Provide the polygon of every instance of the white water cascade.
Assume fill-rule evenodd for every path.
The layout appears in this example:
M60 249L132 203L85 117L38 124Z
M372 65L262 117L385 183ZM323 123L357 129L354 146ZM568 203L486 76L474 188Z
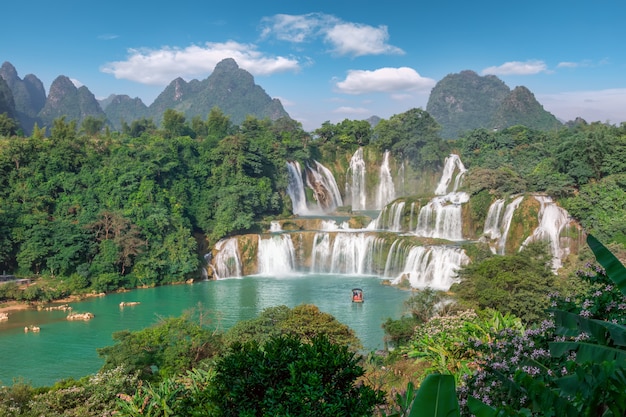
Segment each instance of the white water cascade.
M326 217L338 206L343 204L333 175L327 168L313 160L303 171L297 162L288 162L289 184L288 193L292 200L294 215L316 217L312 219L288 219L271 221L266 233L258 236L257 253L250 253L255 245L246 246L245 273L272 276L295 274L370 275L388 279L396 285L406 281L414 288L430 287L446 291L457 279L458 270L470 262L463 249L452 243L444 245L425 244L423 238L433 238L456 242L475 239L488 243L494 254L502 255L513 250L507 240L514 215L525 198L536 198L541 206L538 216L539 225L523 243L522 247L535 240L549 241L555 270L559 268L574 239L566 229L570 224L569 215L548 197L520 195L494 201L489 208L481 236L473 236L473 225L465 226L467 236L463 236L463 207L469 200L469 194L459 190L466 169L457 155L450 155L446 160L442 175L434 191L435 196L429 200L417 194L394 200L393 182L389 170L389 154L385 153L381 167L379 185L386 183L387 187L379 187L376 194L367 192L365 183L366 175L363 149L359 149L352 156L346 178L346 200L350 199L354 209L371 209L374 204L386 200L378 216L365 229L360 226L367 213L359 213L358 221L352 222L343 210ZM215 278L239 277L244 269L236 237L219 241L209 262ZM312 194L305 187L311 187L316 200L306 201L306 195ZM516 248L524 238L516 235ZM246 269L254 267L254 259L258 260L256 271ZM241 241L249 245L249 238ZM380 197L390 190L386 197Z
M314 161L314 167L307 166L306 174L307 184L314 192L314 196L320 208L325 212L329 212L333 210L337 207L343 205L342 198L334 177L330 170L317 161Z
M565 246L561 246L561 234L563 230L569 226L570 220L568 212L554 203L550 197L544 196L535 196L535 199L539 202L541 206L539 214L539 225L527 239L523 243L522 248L532 241L549 241L552 255L552 266L554 271L558 270L562 265L562 259L569 254L569 247Z
M316 202L315 207L311 208L306 199L305 187L303 179L303 173L299 163L297 161L287 162L289 178L287 192L292 201L292 209L294 214L306 216L315 215L320 215L333 210L337 207L343 205L342 198L333 175L331 171L315 160L313 166L307 166L304 173L306 180L306 185L313 190Z
M456 241L463 240L462 229L462 204L469 201L469 194L462 192L455 192L434 198L419 211L417 226L415 232L418 236L425 237L446 239Z
M495 248L492 247L492 252L501 255L505 254L507 238L511 223L513 215L515 211L523 200L523 196L519 196L506 206L506 207L502 218L498 228L500 232L500 236L497 240Z
M366 166L363 157L363 148L359 146L359 149L355 152L351 158L350 163L346 177L346 195L350 197L350 200L353 210L366 210L366 203L367 196L366 187Z
M484 226L483 235L491 239L497 239L501 237L500 225L501 223L501 216L503 211L505 200L503 199L498 199L490 205Z
M424 288L429 287L440 290L448 290L456 280L458 270L469 262L469 258L461 248L449 246L417 246L406 244L398 240L391 245L385 268L384 276L395 278L391 283L397 285L403 280L408 280L412 288Z
M382 209L387 204L395 199L395 188L389 165L389 159L390 153L389 151L385 151L382 164L381 164L379 176L379 182L376 197L376 209Z
M325 273L355 275L373 275L372 266L372 258L376 252L380 250L377 246L381 241L371 234L362 232L355 233L338 232L334 233L326 232L319 232L314 238L314 244L312 252L311 272L316 273Z
M291 236L287 234L272 235L268 238L259 237L257 254L258 260L258 275L283 276L293 273L295 265L295 252Z
M446 158L442 176L435 190L435 197L427 204L421 208L418 215L417 226L415 230L415 234L422 237L439 238L456 241L463 240L462 229L462 204L469 202L469 194L457 191L466 170L458 155L452 154ZM448 191L451 181L453 185L451 191Z
M367 228L371 230L388 230L394 232L402 232L402 223L401 223L406 202L404 201L396 201L391 204L386 205L375 220L373 220Z
M239 255L238 242L236 238L229 238L218 241L215 246L217 253L213 262L213 267L214 275L216 279L232 277L240 277L242 274L242 263Z
M292 203L292 210L295 215L307 215L311 214L307 204L306 197L300 164L297 161L287 162L287 166L289 175L289 180L287 189L287 193L291 199Z
M435 190L435 195L444 195L450 192L456 192L465 173L466 173L466 169L458 155L454 154L450 154L445 160L445 162L442 176L438 185ZM454 179L452 190L449 190L450 182L451 184L453 177Z

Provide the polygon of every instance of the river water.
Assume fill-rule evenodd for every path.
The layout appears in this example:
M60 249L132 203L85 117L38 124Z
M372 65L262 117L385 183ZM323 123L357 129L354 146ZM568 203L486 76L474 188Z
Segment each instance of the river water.
M137 290L87 300L70 304L74 312L91 312L96 316L90 321L67 321L65 311L22 311L10 313L8 321L0 322L0 384L11 385L17 377L35 386L48 386L61 379L70 377L77 378L97 372L104 362L97 354L96 348L113 345L112 333L121 330L138 330L154 324L161 317L178 317L186 310L200 305L212 314L212 325L224 331L238 321L254 318L265 308L280 305L294 306L305 303L314 304L322 311L330 314L354 330L368 352L384 347L382 324L388 317L399 318L403 313L403 303L412 293L383 285L380 278L367 276L305 275L279 277L255 276ZM351 303L351 290L354 286L364 289L365 303ZM24 332L24 326L37 325L41 329L39 333ZM120 302L140 302L134 306L120 307Z

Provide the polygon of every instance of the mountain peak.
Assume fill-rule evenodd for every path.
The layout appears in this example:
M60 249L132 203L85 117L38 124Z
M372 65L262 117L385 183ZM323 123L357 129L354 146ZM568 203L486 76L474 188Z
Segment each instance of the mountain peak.
M239 69L239 67L235 60L232 58L225 58L216 65L214 69L213 73L218 72L227 71L225 72L232 71Z
M495 75L489 75L481 76L470 70L464 70L457 74L449 74L436 84L432 91L427 104L427 112L441 125L441 136L448 139L457 138L465 132L478 128L497 128L502 129L518 124L523 124L530 128L541 129L552 129L558 122L554 116L542 108L528 88L519 85L512 92L507 85Z

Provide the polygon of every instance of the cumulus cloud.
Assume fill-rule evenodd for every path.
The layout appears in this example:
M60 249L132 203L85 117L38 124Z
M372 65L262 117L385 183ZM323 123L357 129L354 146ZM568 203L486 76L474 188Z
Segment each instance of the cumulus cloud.
M516 61L507 62L499 66L494 66L483 69L481 73L485 75L489 74L494 75L532 75L543 72L547 72L547 66L543 61L535 60L524 61L526 62Z
M164 47L160 49L130 49L126 60L107 63L101 68L102 72L111 74L120 79L125 79L151 85L165 85L175 78L180 77L188 79L207 76L214 68L217 63L226 58L233 58L239 66L254 75L269 75L275 73L290 71L297 71L301 68L299 62L295 59L280 56L276 57L267 56L257 50L255 45L245 44L232 41L222 43L212 43L208 42L202 45L193 45L183 48Z
M79 88L83 86L84 84L77 79L71 78L70 79L70 80L74 85L77 88Z
M418 91L416 92L429 91L435 86L436 81L432 79L420 76L414 69L406 67L398 68L381 68L373 71L361 70L350 70L345 80L336 83L336 88L339 92L356 95L377 92L390 93L395 92Z
M325 40L334 46L332 52L342 55L362 56L367 55L394 54L404 54L404 51L387 43L389 37L386 26L375 27L350 23L336 24L325 33Z
M310 42L320 39L331 45L331 52L340 55L356 56L390 54L404 54L403 50L388 43L389 35L387 27L383 25L376 27L357 23L345 22L334 16L320 13L311 13L303 15L289 15L281 14L270 17L264 18L262 22L262 37L266 38L272 36L280 40L296 43Z

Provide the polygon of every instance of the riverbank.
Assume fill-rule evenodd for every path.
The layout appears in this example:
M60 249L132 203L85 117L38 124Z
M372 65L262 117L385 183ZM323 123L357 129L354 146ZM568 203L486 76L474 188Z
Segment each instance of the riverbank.
M27 310L33 308L34 308L31 304L26 302L10 301L11 302L6 302L0 303L0 313L7 313L15 311L20 311Z
M37 305L54 304L65 304L67 303L83 301L90 298L97 297L102 297L106 295L105 293L90 293L86 294L72 295L61 299L54 300L48 303L34 303L22 301L9 301L0 303L0 313L7 313L17 311L22 311L32 309L37 309Z

